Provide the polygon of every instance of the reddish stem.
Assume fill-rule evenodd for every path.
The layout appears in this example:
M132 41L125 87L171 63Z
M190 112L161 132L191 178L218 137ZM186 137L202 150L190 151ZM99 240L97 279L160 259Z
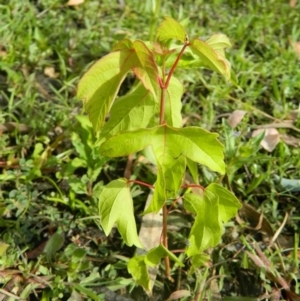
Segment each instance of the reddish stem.
M161 94L160 109L160 125L164 124L165 122L164 118L165 110L165 95L166 89L164 88L161 89Z
M168 211L168 214L170 212L174 205L176 203L183 197L180 196L174 200L171 205Z
M152 189L154 188L154 186L144 182L137 180L129 180L128 179L127 184L133 183L141 185Z
M167 219L168 213L166 205L166 203L163 207L163 244L166 249L168 249L168 245L167 228ZM169 258L167 255L164 259L165 265L165 274L168 279L170 279L171 278L170 273L170 263Z
M160 119L159 124L162 125L165 123L164 114L165 116L165 102L166 90L168 89L169 83L177 65L185 49L189 44L188 40L187 39L185 43L183 46L172 67L165 82L165 66L163 63L162 70L162 79L158 77L158 81L161 89L160 110ZM168 249L167 225L168 209L167 211L166 202L163 207L163 223L162 238L163 244L166 249ZM165 265L165 274L168 279L171 279L170 272L170 263L169 258L167 255L164 259Z
M174 72L182 55L183 54L185 49L189 44L189 43L190 42L186 41L172 66L170 71L167 77L166 81L164 81L165 76L164 67L164 63L163 66L163 78L158 77L158 81L161 89L161 93L160 110L160 125L165 123L164 117L165 109L165 95L167 88L168 90L169 83Z
M164 88L167 89L171 78L179 61L181 57L184 52L185 48L190 44L188 43L190 42L186 41L181 50L172 67L168 75L167 79L165 83Z
M161 89L163 89L164 88L164 84L161 78L159 77L157 77L158 82Z

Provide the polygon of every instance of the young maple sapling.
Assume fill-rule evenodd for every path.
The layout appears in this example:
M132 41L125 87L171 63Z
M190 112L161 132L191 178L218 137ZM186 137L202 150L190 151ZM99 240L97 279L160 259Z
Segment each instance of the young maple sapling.
M185 251L194 268L206 258L203 251L218 244L222 234L224 223L234 216L240 207L240 203L233 194L221 185L213 183L203 188L199 183L197 172L197 164L203 165L215 172L225 174L225 167L222 144L217 140L218 134L193 126L182 127L181 100L184 90L180 81L173 75L176 68L206 67L219 73L229 81L231 76L230 63L226 60L224 49L230 46L229 38L222 34L217 34L204 41L198 38L189 39L183 25L167 16L157 29L155 43L125 39L117 43L109 54L97 61L85 74L79 82L77 97L83 100L84 106L95 131L99 133L99 151L103 156L112 157L127 156L145 150L152 153L155 158L157 169L157 178L155 183L147 183L137 180L121 178L112 181L104 187L99 197L99 206L100 222L107 236L115 225L127 245L142 248L136 229L133 201L130 191L132 184L143 185L154 189L152 201L144 213L163 211L163 220L162 241L158 242L158 246L141 256L135 256L128 262L128 269L137 283L150 290L150 280L147 267L157 265L164 257L166 276L170 278L170 267L169 258L175 261L180 267L184 264L168 249L167 228L168 209L167 200L183 199L184 208L196 216L189 235L189 243ZM121 85L127 75L132 70L137 80L125 96L116 97ZM195 184L183 184L187 168L193 176ZM109 113L109 121L105 120Z

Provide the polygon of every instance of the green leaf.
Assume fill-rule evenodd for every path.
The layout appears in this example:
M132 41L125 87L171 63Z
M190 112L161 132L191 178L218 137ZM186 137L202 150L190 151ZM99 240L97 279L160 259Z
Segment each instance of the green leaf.
M78 133L73 132L71 135L71 137L72 143L74 147L80 158L84 160L85 161L85 165L87 165L87 163L90 159L90 156L92 151L90 147L82 141L82 140Z
M182 127L182 117L181 112L182 106L181 99L184 92L184 88L180 81L172 75L167 91L166 89L165 108L165 120L168 125L175 127Z
M114 136L110 138L106 141L100 146L100 153L105 156L112 157L117 157L126 156L133 153L137 152L143 149L152 144L152 141L158 127L153 128L145 129L139 129L132 131L125 131Z
M70 161L63 167L63 171L62 172L63 176L68 176L73 175L75 170L78 168L83 167L87 167L86 160L81 159L77 157L76 157Z
M224 48L231 47L231 44L227 36L223 34L216 34L212 36L207 40L206 39L206 43L211 46L214 50L216 50L221 51L219 52L223 54L224 57Z
M167 125L163 125L149 129L140 129L133 131L123 132L109 139L101 145L100 151L104 156L112 157L125 156L143 149L151 145L157 162L158 170L158 175L153 199L146 212L158 212L167 199L175 196L182 182L184 175L186 162L185 157L191 160L202 164L217 172L224 173L225 168L223 160L223 147L217 140L217 135L196 127L174 128ZM178 145L182 146L179 149Z
M0 256L4 255L6 251L9 246L10 245L2 242L0 242Z
M186 168L186 160L184 156L180 155L178 157L170 155L168 152L164 152L160 158L156 157L158 170L157 180L155 184L155 188L154 192L153 197L150 204L144 213L145 214L152 212L158 212L162 207L167 199L176 197L176 194L180 187L181 186ZM159 152L159 149L157 152L153 149L156 156Z
M115 223L116 223L119 232L127 245L130 246L134 245L138 247L143 248L138 238L134 214L133 202L128 184L126 179L119 179L111 182L105 186L100 195L99 200L99 206L100 218L101 224L106 235L110 233Z
M90 135L91 136L93 136L92 127L92 125L90 121L87 117L88 116L82 115L77 115L76 118L78 121L81 127L87 131Z
M127 266L129 272L137 283L142 286L147 290L150 290L150 279L147 266L152 267L158 265L161 259L167 256L171 259L175 261L179 266L183 267L184 265L176 256L162 245L160 245L157 247L152 249L148 252L146 256L136 256L130 259Z
M87 187L86 183L83 183L80 179L73 177L68 179L68 185L70 186L71 190L75 192L77 194L82 194L86 195L87 193Z
M154 115L156 110L156 106L154 98L152 94L140 83L139 83L124 96L117 99L114 104L111 110L111 115L109 120L101 129L100 134L100 138L107 138L116 134L121 131L128 130L132 130L140 128L146 128L148 125L150 120Z
M126 74L129 72L133 65L132 60L136 61L134 52L130 50L125 50L123 51L116 51L105 56L95 63L84 75L79 82L78 86L77 97L83 100L85 109L89 116L95 130L98 130L103 124L105 119L116 96L121 84L125 78Z
M167 140L171 140L172 144L171 147L178 148L176 155L181 152L188 158L194 161L206 166L212 170L224 174L225 172L225 165L223 159L223 147L221 143L217 140L218 134L209 132L203 129L196 127L186 127L181 129L169 128L170 130L166 131ZM181 149L177 147L180 145Z
M203 253L199 254L196 254L191 257L191 266L189 271L189 275L192 275L201 267L207 266L207 263L210 259L210 255Z
M154 96L156 100L159 88L158 77L159 75L157 66L155 60L155 56L153 52L149 50L149 48L141 41L138 40L133 43L133 49L136 54L138 63L133 63L133 69L134 73L137 77L142 83L147 90L149 90Z
M188 169L190 172L193 179L194 183L198 183L199 180L198 167L197 163L189 159L187 159L187 165Z
M150 280L147 267L145 262L144 260L145 256L135 256L129 260L128 265L127 264L128 271L132 276L136 283L142 286L148 291L150 291Z
M32 294L35 290L35 289L39 287L39 284L37 283L30 283L25 286L27 287L23 287L20 295L19 300L21 299L22 300L28 300L30 294ZM16 300L14 297L13 300Z
M109 139L101 145L100 152L104 155L110 157L115 157L126 156L141 150L151 145L159 162L166 152L176 160L179 156L183 155L192 160L206 166L214 171L224 174L225 170L225 165L223 161L223 145L217 140L218 134L209 132L203 129L196 127L176 128L170 127L167 125L162 125L148 129L140 129L133 131L129 131L123 132ZM178 147L180 144L181 148Z
M152 249L147 253L144 260L147 266L154 267L159 264L161 259L167 256L178 264L179 266L184 267L184 264L171 252L162 245L159 245L159 246Z
M74 262L78 263L79 262L86 256L86 251L83 249L78 248L73 252L72 256L71 261Z
M80 283L84 285L88 285L92 283L96 283L95 282L100 280L101 282L102 276L101 277L98 271L98 268L93 268L93 270L90 270L87 276L83 278L80 282Z
M236 215L238 208L239 210L242 206L239 200L229 191L225 188L218 184L214 183L213 183L206 187L205 192L210 191L217 195L219 199L219 212L220 218L223 222L227 222L230 219Z
M86 152L88 152L90 153L93 147L96 140L94 133L92 124L89 119L88 116L84 115L80 115L76 116L76 120L77 119L79 123L74 130L80 137L82 141L81 143L86 147Z
M49 239L46 244L44 248L43 252L46 253L47 259L50 263L52 260L52 259L57 252L61 249L64 243L64 237L62 234L58 233L54 233Z
M198 214L201 209L200 202L203 202L204 195L204 191L200 190L199 193L196 194L191 192L190 191L185 193L184 198L184 208L188 211L194 214Z
M191 260L193 268L198 268L204 266L205 266L206 263L210 260L210 256L207 254L197 254L192 257L192 262Z
M181 42L185 42L187 35L187 34L183 26L172 18L170 17L165 17L165 19L160 25L157 30L156 37L157 41L165 42L171 39L175 39L181 41Z
M85 74L80 81L78 85L77 97L83 100L85 109L87 112L95 130L97 130L102 126L107 115L116 97L121 84L123 81L127 73L132 69L137 77L142 83L146 89L150 91L156 98L159 86L158 81L158 69L155 62L155 56L142 41L137 40L133 44L133 49L124 49L110 53L102 58L91 67Z
M203 198L198 195L190 193L184 196L184 201L194 205L193 206L197 213L194 224L190 232L189 241L190 245L187 249L187 255L190 256L198 254L202 252L206 249L214 246L218 244L220 240L222 232L222 224L220 219L219 208L219 201L218 196L210 191L205 191Z
M117 43L113 48L112 51L122 50L127 49L132 49L133 47L133 42L131 40L127 39L123 39Z
M181 57L177 65L177 68L188 68L203 67L204 65L201 61L198 56L195 55L190 47L187 47ZM171 68L173 65L178 55L178 54L182 48L182 46L177 46L172 44L172 46L171 46L174 51L166 58L165 65L166 68Z
M205 42L199 39L195 39L190 42L190 46L194 54L198 56L202 61L204 65L213 70L218 72L219 73L227 79L230 80L231 75L229 62L226 59L219 51L214 49L212 46Z
M92 290L85 287L79 284L73 283L73 287L82 294L89 297L90 298L95 301L98 301L99 299L99 298Z

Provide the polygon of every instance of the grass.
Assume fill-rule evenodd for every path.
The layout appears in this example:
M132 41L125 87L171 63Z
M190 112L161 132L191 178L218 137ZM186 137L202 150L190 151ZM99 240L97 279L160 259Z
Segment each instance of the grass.
M82 104L75 97L77 81L91 63L106 54L117 40L126 37L147 39L164 14L179 20L189 17L188 33L202 37L221 32L229 36L234 46L227 53L238 78L239 87L224 82L219 76L203 70L181 71L186 90L183 101L183 109L188 124L196 124L218 132L226 148L227 176L222 180L242 201L256 209L244 209L243 218L249 220L248 227L239 219L228 223L222 243L211 252L211 266L187 275L187 270L181 272L181 281L175 282L179 289L189 289L195 296L202 287L202 300L207 300L210 292L219 292L225 300L255 300L256 296L269 300L272 288L282 289L281 277L290 285L295 294L299 293L298 255L299 211L299 191L292 192L278 184L277 178L300 179L299 142L300 115L299 111L300 85L299 61L291 43L300 40L299 2L293 9L288 3L277 0L261 1L216 0L209 2L188 0L175 4L171 1L162 1L158 16L153 10L152 1L124 1L104 1L88 0L83 4L71 8L57 0L25 1L10 0L0 6L0 187L0 256L1 294L8 300L100 300L106 291L102 288L127 289L139 301L139 294L126 270L126 262L135 250L124 247L118 235L106 238L98 225L97 214L97 197L104 183L124 173L125 159L107 161L100 157L94 147L95 137L83 115ZM276 120L292 120L294 127L279 127L279 133L298 139L293 147L282 140L271 153L259 147L260 138L251 138L250 131ZM242 133L237 137L225 121L226 115L237 109L246 110L247 114L236 130ZM154 290L159 300L164 300L177 288L159 276ZM170 233L170 242L176 249L183 244L187 221L184 216L179 216L177 222L183 233ZM255 240L272 264L271 271L259 265L259 255L252 244ZM135 171L137 177L153 180L153 174L145 165ZM281 235L280 245L277 249L268 245L278 228ZM203 186L215 178L209 171L201 169ZM137 190L137 206L143 206L146 197L145 192ZM287 288L281 298L285 300L293 300ZM178 270L173 269L173 276L179 278ZM211 284L216 281L218 290L214 290Z

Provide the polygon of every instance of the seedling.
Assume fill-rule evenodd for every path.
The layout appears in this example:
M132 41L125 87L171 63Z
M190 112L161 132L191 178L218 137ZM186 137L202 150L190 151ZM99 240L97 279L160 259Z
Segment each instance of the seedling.
M195 221L190 231L186 254L191 260L193 267L197 267L204 259L203 250L218 245L223 231L223 224L235 215L241 203L227 189L213 182L207 188L198 184L197 164L201 164L220 174L225 174L225 167L222 144L217 140L218 134L194 126L182 127L181 98L184 91L182 84L174 75L175 68L182 66L186 68L197 67L206 67L219 73L229 81L231 77L230 63L226 60L224 49L230 46L229 38L222 34L214 35L206 41L196 38L190 40L182 24L167 16L157 29L155 43L125 39L117 43L109 54L103 57L90 68L79 82L77 97L83 100L84 107L98 136L99 151L103 156L112 157L126 156L146 149L154 154L157 167L157 179L155 183L145 183L141 181L122 178L114 180L104 187L99 197L100 222L107 236L115 223L126 245L143 248L138 237L134 215L134 208L130 190L133 183L150 187L154 189L153 199L144 214L163 211L163 223L162 238L158 246L142 256L135 256L128 262L128 269L137 283L150 290L150 283L147 267L156 265L165 257L166 276L170 277L169 257L180 266L184 264L168 249L167 230L167 221L168 215L167 200L183 198L184 208L195 215ZM126 95L117 98L118 92L122 83L129 72L133 72L137 81ZM184 177L187 168L191 170L196 184L184 184Z

